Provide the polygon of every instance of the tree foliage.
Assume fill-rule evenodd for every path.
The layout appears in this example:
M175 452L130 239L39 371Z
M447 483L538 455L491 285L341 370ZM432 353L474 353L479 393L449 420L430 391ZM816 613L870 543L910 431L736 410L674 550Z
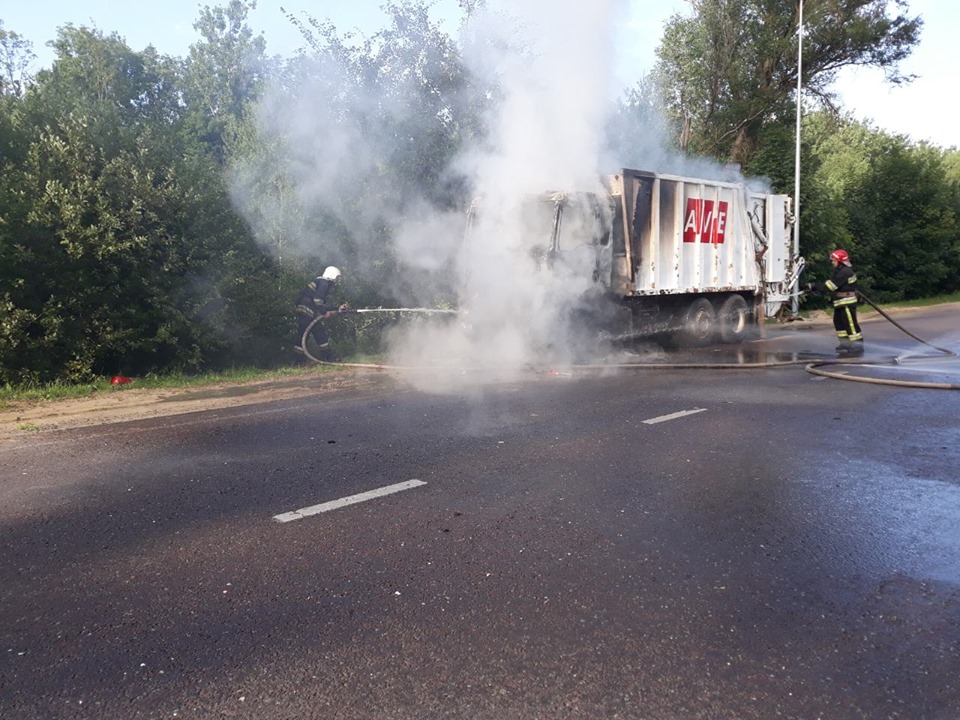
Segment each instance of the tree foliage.
M27 69L35 56L32 50L32 44L15 32L4 30L2 19L0 22L0 97L9 96L20 97L25 90L27 74Z
M185 129L176 62L148 50L135 54L119 37L65 25L54 44L58 57L50 70L39 73L34 88L22 100L15 119L24 154L5 174L2 249L4 257L6 319L2 328L2 378L8 382L47 381L56 378L81 379L108 372L144 372L205 367L226 355L247 316L261 313L230 303L252 276L241 271L256 266L258 254L247 231L231 207L220 170L203 145Z
M692 16L675 16L668 22L658 52L657 76L663 89L680 147L685 151L717 157L751 170L751 161L758 148L764 126L793 116L797 81L799 0L691 0ZM876 67L885 70L893 83L908 80L898 72L898 65L918 42L921 20L907 15L905 0L825 0L805 4L802 79L806 94L830 105L832 98L830 88L839 69L853 65Z
M194 28L201 34L201 40L192 45L184 66L182 87L188 130L200 139L220 161L224 161L226 135L244 120L245 113L250 104L255 101L268 77L270 65L265 55L266 45L262 35L255 35L247 23L248 12L256 8L256 0L229 0L226 6L202 7Z
M823 204L810 214L820 222L806 245L813 259L825 262L827 254L836 247L846 247L856 260L858 271L863 275L866 291L880 301L910 299L957 291L958 249L960 245L960 194L960 184L949 173L951 153L924 143L913 143L903 136L888 134L851 120L821 113L808 119L809 149L817 164L811 183Z
M357 278L352 288L359 298L389 300L407 296L410 285L419 283L418 270L402 267L394 251L395 234L402 220L422 206L452 210L464 201L464 179L451 171L451 161L466 141L480 133L481 103L455 43L429 16L429 5L422 2L389 2L384 5L388 26L369 36L340 32L330 23L311 18L292 18L307 42L307 50L283 69L282 79L260 107L256 132L243 138L230 162L242 181L244 198L255 205L249 215L255 226L267 229L273 250L292 243L310 247L312 254L352 267Z

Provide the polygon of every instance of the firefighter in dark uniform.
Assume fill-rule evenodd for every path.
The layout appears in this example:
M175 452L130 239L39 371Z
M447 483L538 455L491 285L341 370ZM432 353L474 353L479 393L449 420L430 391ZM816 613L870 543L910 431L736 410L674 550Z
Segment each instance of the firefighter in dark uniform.
M298 323L297 341L294 350L303 354L304 350L301 345L304 333L309 325L318 317L329 317L339 310L345 309L347 305L337 306L328 304L328 298L341 277L341 272L337 267L329 266L322 273L303 288L296 299L296 312ZM322 322L318 322L313 327L310 334L323 354L329 358L329 338Z
M827 292L831 294L834 311L833 322L840 343L836 349L840 354L853 354L858 355L863 353L863 336L857 317L858 294L857 289L857 276L853 269L847 252L841 248L829 254L834 271L830 279L823 283L807 284L807 290L815 292Z

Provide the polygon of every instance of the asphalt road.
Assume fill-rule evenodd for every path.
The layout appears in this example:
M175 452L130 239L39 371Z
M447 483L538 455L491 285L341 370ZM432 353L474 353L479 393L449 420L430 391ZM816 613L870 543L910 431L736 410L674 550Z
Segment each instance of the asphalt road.
M641 369L535 373L496 382L458 376L456 392L427 392L403 381L259 405L40 435L0 445L0 715L4 720L177 718L458 719L869 719L954 720L960 716L960 393L825 379L795 367L742 370ZM716 361L816 357L834 346L828 330L781 333L737 351L706 350L691 359ZM887 324L866 324L870 358L920 349ZM850 368L850 372L958 379L955 363L915 363L898 368ZM956 345L954 314L933 312L911 318L911 329ZM396 491L326 511L321 505L382 488Z

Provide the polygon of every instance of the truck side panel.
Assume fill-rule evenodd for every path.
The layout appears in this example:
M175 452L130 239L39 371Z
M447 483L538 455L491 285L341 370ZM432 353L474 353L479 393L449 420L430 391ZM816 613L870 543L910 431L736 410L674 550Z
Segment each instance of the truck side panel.
M755 214L764 216L763 230L768 242L764 258L764 278L767 283L781 283L785 281L794 265L792 245L792 234L787 218L789 199L783 195L758 195L751 198L759 205Z
M745 204L743 188L738 185L624 171L622 184L625 221L630 260L628 271L633 275L625 284L632 295L757 291L760 284L755 248L755 238Z

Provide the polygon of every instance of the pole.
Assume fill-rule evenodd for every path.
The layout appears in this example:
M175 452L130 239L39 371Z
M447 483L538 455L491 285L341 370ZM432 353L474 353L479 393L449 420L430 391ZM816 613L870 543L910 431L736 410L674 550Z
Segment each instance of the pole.
M793 236L793 256L795 260L800 255L800 171L801 149L801 113L802 65L803 19L803 0L799 0L798 43L796 106L795 157L794 221ZM799 315L799 293L798 282L793 286L791 308L793 316Z

